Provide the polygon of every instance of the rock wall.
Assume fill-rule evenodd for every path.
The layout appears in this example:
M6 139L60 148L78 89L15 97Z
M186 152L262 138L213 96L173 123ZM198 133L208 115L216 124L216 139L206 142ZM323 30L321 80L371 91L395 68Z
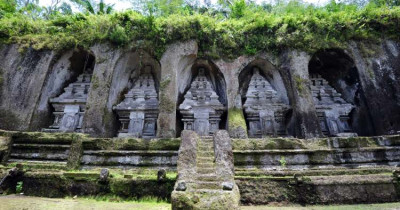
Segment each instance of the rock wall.
M157 137L178 137L182 129L182 123L177 109L195 74L198 66L208 66L210 70L210 78L220 97L219 99L227 108L227 113L223 114L220 129L232 130L231 135L237 137L246 137L247 125L233 122L233 118L246 118L240 111L243 107L241 94L245 88L242 76L246 77L249 68L256 66L268 77L272 78L270 82L291 106L291 111L286 120L288 135L303 138L311 138L323 136L309 86L310 62L315 54L288 50L276 55L271 55L265 52L252 56L241 56L235 59L220 59L216 60L199 57L197 43L193 41L174 43L168 47L159 61L145 52L125 49L118 49L108 44L98 44L86 50L95 58L92 80L82 130L86 133L98 137L115 137L119 126L117 116L112 107L119 103L131 82L128 78L136 76L142 66L148 64L153 67L159 95L160 107L157 128ZM73 67L75 57L80 55L76 50L61 52L27 50L21 54L16 45L7 45L0 48L0 129L30 131L37 131L51 124L52 112L48 99L60 93L77 74ZM354 76L345 71L338 73L341 77L330 84L338 90L347 102L358 104L350 117L351 124L359 135L373 135L396 134L400 129L400 44L385 39L380 45L368 45L364 43L350 42L345 50L334 49L348 56L351 67L358 73ZM355 77L357 82L350 85L344 85L347 77ZM236 122L245 122L237 119Z

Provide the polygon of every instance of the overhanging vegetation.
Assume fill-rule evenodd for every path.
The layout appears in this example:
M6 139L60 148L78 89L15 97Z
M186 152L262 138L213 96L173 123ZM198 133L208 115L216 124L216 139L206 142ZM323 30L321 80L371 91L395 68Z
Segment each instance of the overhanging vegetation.
M142 14L132 10L110 14L100 13L96 14L84 13L78 13L65 15L57 14L50 18L32 17L23 13L14 12L6 13L0 20L0 43L17 43L24 49L31 47L38 50L44 49L59 50L77 47L82 47L86 48L97 43L110 42L119 47L138 48L143 48L159 58L167 45L174 42L193 39L198 41L201 53L205 56L215 57L222 56L233 57L244 54L254 54L260 51L277 52L289 48L312 52L319 49L335 47L343 47L348 40L363 40L374 41L383 38L398 40L400 32L400 6L372 2L362 7L352 4L340 4L333 1L325 6L319 7L291 0L288 4L278 4L270 7L250 4L240 7L231 7L230 13L207 10L186 10L166 15L160 15Z

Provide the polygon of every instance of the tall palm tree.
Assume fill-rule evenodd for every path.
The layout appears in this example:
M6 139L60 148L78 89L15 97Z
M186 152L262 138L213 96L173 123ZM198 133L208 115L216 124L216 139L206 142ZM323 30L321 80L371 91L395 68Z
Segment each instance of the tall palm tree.
M73 2L78 5L78 7L82 8L85 12L92 14L109 14L113 11L113 7L114 5L104 3L104 0L99 0L101 1L97 4L92 0L70 0Z

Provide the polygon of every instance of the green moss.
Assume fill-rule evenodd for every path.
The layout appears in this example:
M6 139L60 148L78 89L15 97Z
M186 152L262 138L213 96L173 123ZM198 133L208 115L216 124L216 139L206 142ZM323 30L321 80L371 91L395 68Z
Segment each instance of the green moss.
M84 140L83 145L84 149L88 149L111 150L171 150L175 151L179 150L180 143L181 139L151 139L151 140L131 138L114 138L110 139L98 138L88 139Z
M299 95L303 96L304 95L306 90L308 80L307 82L307 80L302 78L298 75L295 75L294 78L296 88L299 94Z
M99 80L97 76L95 75L93 75L91 79L92 88L95 90L100 86Z
M235 129L239 127L243 129L243 130L247 132L247 128L246 123L242 109L234 108L230 108L228 111L228 119L229 129Z
M243 16L235 18L227 18L222 14L214 11L201 14L195 11L158 17L148 17L133 11L117 12L112 14L94 15L84 14L58 15L48 20L38 18L34 19L27 15L17 13L0 18L0 43L18 43L23 48L63 50L80 46L87 48L96 43L105 42L113 43L116 47L123 46L128 48L143 49L160 58L167 45L177 41L196 40L199 44L199 52L205 56L226 56L230 58L245 54L253 54L260 51L279 52L289 48L313 52L320 49L333 48L343 48L349 40L371 41L385 38L398 40L399 28L397 24L400 18L400 8L396 6L377 5L372 3L368 6L363 8L357 7L352 4L346 5L333 2L324 7L320 7L292 2L287 5L280 4L267 10L259 6L248 6Z
M83 152L82 140L81 136L75 136L78 138L73 139L70 149L69 156L67 162L67 167L71 169L77 169L80 167L81 159Z
M263 139L233 139L232 141L233 149L238 151L243 150L258 150L277 149L305 149L306 147L302 140L298 139L282 138L265 138Z
M173 112L175 108L175 104L170 98L166 92L166 89L168 85L169 85L171 81L170 78L165 78L164 80L160 82L160 102L159 107L160 105L160 110L164 112L171 113Z

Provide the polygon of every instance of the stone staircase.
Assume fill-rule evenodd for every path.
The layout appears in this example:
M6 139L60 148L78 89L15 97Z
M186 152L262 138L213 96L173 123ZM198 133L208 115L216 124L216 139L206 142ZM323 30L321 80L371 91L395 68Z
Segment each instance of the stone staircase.
M205 136L199 137L195 132L186 130L182 132L182 139L179 151L177 168L178 170L178 179L175 185L174 190L171 196L172 206L173 210L199 209L218 210L234 210L239 209L239 203L240 195L239 190L234 181L233 170L233 156L230 137L227 132L222 130L216 132L213 137L209 136Z
M196 169L197 167L197 173L195 183L195 190L218 190L222 189L221 183L216 174L216 168L214 160L215 158L214 149L214 145L213 140L211 136L202 137L198 143L197 160Z
M58 141L35 141L31 139L27 139L21 138L23 139L15 139L12 144L11 150L8 162L20 162L43 163L49 163L66 164L70 153L71 141L66 141L62 140Z

